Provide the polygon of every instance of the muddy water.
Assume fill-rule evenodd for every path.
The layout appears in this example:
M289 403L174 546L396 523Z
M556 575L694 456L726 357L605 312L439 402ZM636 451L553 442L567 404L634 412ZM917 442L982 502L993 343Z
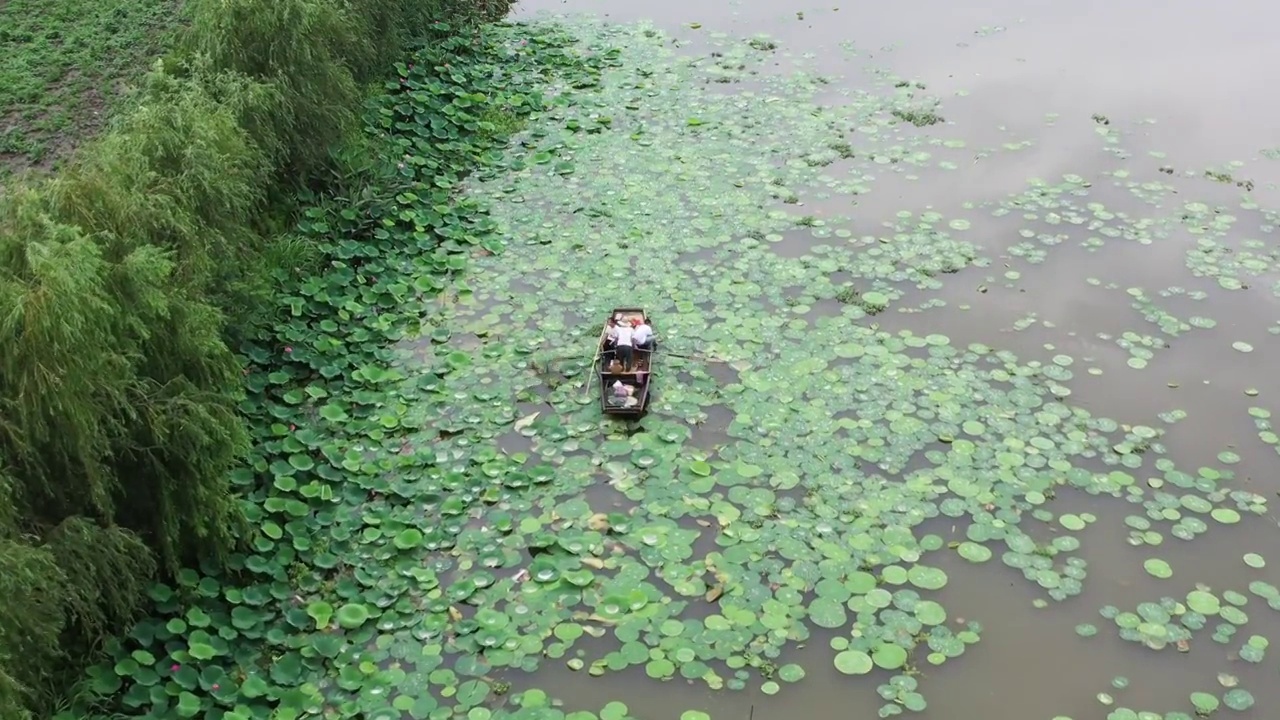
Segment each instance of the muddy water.
M916 180L884 179L852 209L847 200L810 202L802 212L853 216L861 231L872 232L901 209L971 218L992 264L946 276L941 290L909 292L901 306L939 299L946 304L918 313L888 312L874 318L883 329L947 334L957 346L976 341L1045 362L1059 352L1077 358L1070 402L1122 422L1163 426L1156 414L1183 409L1188 415L1163 439L1171 458L1186 468L1209 464L1226 448L1241 453L1238 480L1264 495L1280 494L1280 462L1259 440L1245 409L1252 405L1280 409L1273 367L1280 339L1266 331L1280 316L1269 276L1249 291L1227 293L1185 269L1184 253L1196 238L1175 233L1148 246L1112 241L1093 251L1080 246L1090 233L1072 225L1031 227L1063 238L1038 265L1008 255L1026 222L964 205L999 201L1032 179L1077 174L1095 183L1088 199L1137 217L1169 214L1169 203L1196 200L1236 208L1241 190L1200 180L1194 197L1167 197L1154 209L1100 173L1124 168L1136 181L1159 181L1161 166L1197 175L1236 159L1247 163L1237 176L1253 181L1253 199L1264 207L1280 206L1280 163L1259 157L1259 150L1280 146L1273 89L1280 83L1280 53L1269 26L1278 11L1256 0L1209 7L1202 3L995 2L972 8L935 0L903 4L784 4L762 0L722 3L525 0L517 13L592 13L617 21L650 20L696 47L700 33L769 34L792 59L817 72L848 77L823 99L835 105L859 80L854 68L868 60L929 85L949 123L929 130L964 139L972 149L1022 142L1021 151L981 157L948 172L929 170ZM1158 712L1189 711L1189 690L1217 691L1217 673L1235 674L1259 701L1255 709L1229 716L1271 718L1280 706L1273 658L1255 666L1233 658L1244 637L1219 646L1201 632L1188 653L1154 652L1118 639L1097 609L1183 595L1195 582L1242 591L1251 579L1277 580L1280 544L1273 518L1236 527L1217 526L1191 544L1167 535L1159 548L1129 546L1124 519L1142 508L1081 495L1070 503L1101 518L1084 541L1089 575L1082 596L1038 610L1035 589L998 562L958 569L941 597L951 613L984 623L983 641L959 660L925 673L926 719L1104 718L1112 709L1097 696L1108 692L1119 706ZM539 675L539 684L575 710L621 699L640 718L672 718L693 707L718 718L865 718L876 714L875 679L843 677L832 668L825 635L817 631L806 647L777 661L803 663L808 677L771 698L755 690L713 693L677 680L660 684L635 671L593 679L551 663ZM1219 324L1168 338L1132 308L1127 288L1138 288L1183 319L1192 314L1214 317ZM1131 330L1168 341L1143 370L1134 370L1112 338ZM708 448L724 443L729 411L714 407L690 445ZM1280 640L1280 616L1252 599L1248 631ZM1126 158L1107 151L1095 134L1096 114L1124 127ZM1238 233L1276 245L1257 215L1235 209ZM1148 556L1170 561L1175 578L1156 581L1139 570ZM794 258L821 241L795 232L777 250ZM1192 303L1158 296L1167 287L1211 291L1209 300ZM1276 557L1266 570L1249 570L1239 558L1249 550ZM1073 631L1083 621L1099 626L1099 637L1084 640ZM713 266L720 256L701 252L689 262ZM944 539L962 538L963 528L939 527ZM1231 349L1241 339L1256 347L1251 354ZM1117 675L1132 681L1124 690L1112 686Z

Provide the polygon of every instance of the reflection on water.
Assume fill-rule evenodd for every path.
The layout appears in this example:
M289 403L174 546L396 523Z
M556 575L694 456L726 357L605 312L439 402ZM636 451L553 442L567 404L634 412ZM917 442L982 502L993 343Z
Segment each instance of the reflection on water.
M842 76L819 99L835 107L858 88L869 62L921 83L942 99L944 122L921 131L932 138L965 140L948 169L885 171L865 195L810 199L785 209L796 216L847 217L855 236L881 234L899 211L936 212L971 223L967 237L984 249L991 264L947 275L939 290L909 290L897 306L934 305L920 312L889 311L872 319L886 330L945 334L959 347L976 341L1048 364L1059 353L1073 356L1070 402L1124 422L1166 427L1157 415L1183 409L1188 417L1170 428L1163 442L1179 467L1199 468L1227 448L1239 449L1238 481L1267 496L1277 491L1276 458L1258 442L1245 407L1276 407L1270 362L1277 340L1265 331L1277 318L1272 276L1262 273L1248 292L1213 292L1206 301L1159 297L1166 289L1217 290L1218 282L1189 274L1184 257L1199 237L1179 228L1147 244L1109 237L1103 244L1087 224L1056 224L991 212L1040 177L1053 186L1065 174L1079 175L1092 185L1078 206L1098 202L1121 221L1171 215L1185 201L1222 205L1239 218L1234 231L1276 247L1268 217L1239 207L1242 188L1204 177L1205 170L1244 160L1232 174L1251 183L1250 197L1265 208L1276 199L1277 164L1258 155L1280 144L1273 87L1280 81L1280 53L1268 21L1279 11L1256 0L1209 7L1202 3L1004 2L973 8L935 0L905 5L787 6L764 0L717 4L530 0L521 4L520 16L542 11L599 13L615 21L651 20L697 47L704 32L770 33L785 61L817 73ZM1198 581L1223 592L1275 574L1246 569L1239 555L1276 546L1274 526L1216 527L1192 544L1165 534L1160 547L1131 546L1124 503L1079 495L1063 502L1099 518L1082 547L1090 579L1082 596L1039 610L1031 601L1040 594L999 561L957 570L942 597L952 614L984 624L983 641L960 661L926 671L930 718L1097 718L1119 706L1185 712L1188 691L1216 689L1218 673L1231 673L1256 694L1259 708L1280 707L1280 688L1266 680L1264 666L1239 661L1240 636L1221 646L1199 634L1187 653L1157 655L1106 630L1086 641L1073 630L1079 623L1110 624L1097 610L1184 595ZM661 686L636 672L590 678L552 662L540 675L541 684L577 708L623 700L638 717L676 717L685 709L703 709L718 718L872 717L880 703L868 677L855 682L832 669L823 637L817 633L799 653L809 673L803 683L769 698L756 690L716 693L678 679ZM1183 321L1192 315L1212 316L1218 324L1168 337L1135 309L1133 287ZM711 404L689 445L707 451L727 443L733 412ZM839 243L799 228L774 247L782 258L805 258L815 246ZM1130 367L1132 352L1116 342L1128 332L1161 338L1142 371ZM710 271L733 255L706 246L684 252L681 262ZM1248 631L1279 638L1273 613L1254 597ZM1148 556L1170 561L1174 578L1155 582L1140 570ZM840 314L841 302L817 298L805 313L810 319ZM706 370L722 387L738 381L729 367L712 363ZM935 520L932 530L951 542L954 530ZM858 279L838 270L831 281L838 287ZM834 177L849 175L838 161L827 168ZM1257 348L1250 354L1231 349L1240 340ZM1263 718L1263 709L1238 715ZM1145 182L1150 198L1134 189Z

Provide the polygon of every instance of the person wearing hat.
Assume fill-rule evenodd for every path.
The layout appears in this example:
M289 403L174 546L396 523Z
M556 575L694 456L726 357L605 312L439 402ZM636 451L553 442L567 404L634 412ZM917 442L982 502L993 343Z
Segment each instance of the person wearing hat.
M624 372L630 372L633 359L633 348L634 326L624 322L617 325L617 333L615 337L615 356L622 364Z

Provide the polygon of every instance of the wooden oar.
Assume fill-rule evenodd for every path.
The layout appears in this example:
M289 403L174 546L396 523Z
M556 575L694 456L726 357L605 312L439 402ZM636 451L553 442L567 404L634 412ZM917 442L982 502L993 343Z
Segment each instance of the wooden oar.
M656 349L652 352L661 352L674 357L696 361L726 363L730 361L703 355L686 355L663 349Z
M584 398L589 391L590 386L595 374L595 370L600 358L604 340L608 329L607 322L603 327L594 352L590 371L588 375L586 383L584 385Z

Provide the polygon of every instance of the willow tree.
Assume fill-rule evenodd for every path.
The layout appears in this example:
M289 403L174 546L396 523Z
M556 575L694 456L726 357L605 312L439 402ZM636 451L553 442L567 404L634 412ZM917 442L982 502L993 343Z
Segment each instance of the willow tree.
M267 172L265 158L240 127L235 113L193 85L156 96L83 151L58 177L0 200L0 459L9 513L0 519L0 685L0 701L40 689L66 652L83 652L119 630L138 609L158 564L169 569L226 555L235 545L242 514L227 475L248 449L247 431L237 411L243 391L239 361L224 342L224 312L259 241L244 221L258 209Z
M280 98L270 123L260 128L253 140L271 155L285 183L301 181L328 162L330 148L340 141L359 105L360 91L344 56L365 43L373 44L381 40L362 36L350 6L326 0L194 0L186 6L193 22L183 45L193 55L207 58L214 69L231 72L270 85Z
M298 205L291 191L323 177L333 166L330 152L349 132L363 89L430 20L466 21L505 13L507 0L368 0L193 0L185 6L190 20L181 44L149 74L134 106L51 180L12 188L0 201L0 600L0 718L23 718L38 694L47 697L53 676L74 667L141 610L145 588L158 571L198 563L215 565L234 548L243 519L228 473L248 451L248 432L237 411L243 392L240 364L230 348L271 307L266 292L279 275L313 252L283 233Z
M204 551L223 552L235 542L238 507L229 486L228 471L247 449L247 434L236 409L243 393L239 361L224 341L225 318L222 310L258 241L244 220L257 211L268 169L263 156L240 129L235 113L193 85L150 94L146 103L123 119L110 134L90 146L44 190L49 213L81 231L97 257L93 293L102 298L98 335L89 346L63 323L48 332L61 335L69 353L96 354L115 371L109 386L86 374L84 392L109 400L98 407L101 426L109 429L109 443L95 459L114 471L106 498L91 510L143 534L170 569ZM64 507L68 515L86 513L86 508ZM79 290L67 298L93 297Z
M131 360L121 352L112 332L120 313L105 283L108 267L99 248L76 229L49 219L37 194L23 191L0 206L0 326L0 494L0 636L0 715L11 717L56 675L68 650L88 650L134 615L155 568L154 555L134 530L115 524L113 516L122 487L112 454L124 434Z

